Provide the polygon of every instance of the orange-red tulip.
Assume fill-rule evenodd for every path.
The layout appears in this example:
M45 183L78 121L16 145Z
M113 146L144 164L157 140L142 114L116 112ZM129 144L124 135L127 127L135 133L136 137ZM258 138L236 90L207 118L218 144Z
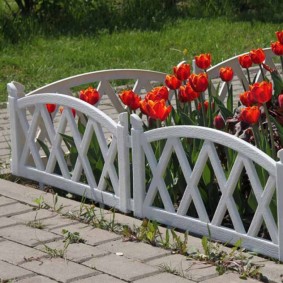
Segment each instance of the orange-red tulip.
M241 93L239 97L239 98L241 102L244 106L252 106L253 102L251 99L251 96L250 91L246 91L246 92Z
M86 88L88 89L82 90L80 92L80 99L92 105L94 105L99 101L100 97L99 93L98 92L95 88L91 87Z
M148 92L145 98L147 100L151 100L155 101L163 99L166 100L168 100L169 92L167 87L165 86L154 87L149 93Z
M71 110L74 118L76 115L76 110L73 108L71 108ZM59 109L59 110L62 115L63 110L64 112L64 107L61 106Z
M225 126L225 122L222 116L220 115L218 115L214 117L214 119L213 123L215 128L221 130L219 129L223 129Z
M162 121L166 119L170 113L172 109L172 105L166 106L166 101L162 99L158 101L146 100L144 100L140 102L140 108L142 112L151 118L152 118L156 120L160 120Z
M198 92L194 91L190 84L185 85L187 86L181 86L179 90L178 99L183 103L190 102L198 98L200 94Z
M262 104L267 102L271 99L272 95L272 83L264 81L263 81L259 83L256 83L250 87L250 94L252 99L257 103Z
M123 103L129 107L130 109L135 110L140 107L140 100L141 100L140 96L136 94L131 90L123 90L119 95L119 97Z
M56 108L56 104L46 104L46 107L49 113L53 113L54 112Z
M245 54L240 56L239 55L238 60L242 68L250 68L252 65L252 60L249 54Z
M283 44L282 44L278 41L271 43L271 48L274 54L280 56L282 56L283 54Z
M172 75L166 75L165 82L165 83L169 89L175 90L179 88L181 86L182 82L182 81L177 78L176 76Z
M205 70L210 67L211 63L211 55L209 54L201 54L197 56L195 56L195 62L198 67Z
M260 64L264 62L265 58L265 54L263 50L264 49L259 48L257 49L251 50L249 54L250 54L252 62L255 64Z
M177 78L182 81L187 80L190 74L190 65L185 63L182 63L181 61L181 63L177 65L177 66L173 68L174 73Z
M220 73L220 77L223 81L228 82L232 80L233 78L234 72L233 74L233 69L230 67L222 67L221 69L220 67L219 75Z
M283 43L283 30L281 31L277 31L276 34L278 40L282 45Z
M197 75L195 74L191 74L189 78L189 82L194 90L197 92L203 92L207 89L209 82L208 83L208 78L206 73L201 73Z
M207 112L209 105L209 101L205 100L204 103L203 102L205 112ZM200 111L202 108L202 104L200 103L198 103L197 109ZM211 105L212 109L214 109L214 102L212 102Z
M261 115L259 108L257 106L253 106L251 107L247 107L243 109L242 110L240 114L239 120L245 122L249 124L256 124L258 121L260 117L260 113Z

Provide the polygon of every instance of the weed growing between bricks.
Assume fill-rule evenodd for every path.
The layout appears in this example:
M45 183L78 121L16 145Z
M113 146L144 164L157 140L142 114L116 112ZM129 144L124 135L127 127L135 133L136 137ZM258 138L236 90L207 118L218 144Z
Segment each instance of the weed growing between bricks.
M175 254L179 254L189 257L187 258L206 262L215 266L218 273L221 275L229 271L237 272L242 279L253 278L264 281L264 277L260 271L261 265L252 262L253 255L248 255L244 253L244 249L240 249L241 243L239 240L228 253L221 245L212 241L210 236L202 238L202 244L203 252L199 251L188 253L188 233L184 232L184 237L179 236L174 229L166 228L164 235L160 231L159 224L155 221L144 219L140 226L133 226L132 228L128 225L123 225L115 221L115 209L110 209L112 213L110 220L105 218L104 209L100 208L98 209L94 203L90 202L84 197L82 197L79 209L75 211L69 211L61 215L82 222L91 226L113 232L123 236L125 241L143 242L151 245L169 250ZM86 241L81 238L78 232L70 232L67 230L62 230L65 243L63 249L52 248L44 244L44 251L51 257L59 257L64 258L69 245L73 243L83 243ZM53 204L47 204L42 196L34 200L37 205L37 210L42 209L47 209L61 214L64 205L58 203L58 193L53 194ZM175 269L168 266L163 265L159 266L160 270L168 272L177 275ZM35 217L34 222L35 229L37 221ZM178 277L183 275L178 273Z

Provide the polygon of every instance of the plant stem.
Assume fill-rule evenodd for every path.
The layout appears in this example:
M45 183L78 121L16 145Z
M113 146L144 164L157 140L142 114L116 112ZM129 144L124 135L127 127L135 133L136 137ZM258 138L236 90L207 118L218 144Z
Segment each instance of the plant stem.
M248 79L249 85L251 85L251 82L250 73L248 68L246 68Z
M272 153L272 157L275 159L276 159L276 155L274 139L274 133L273 131L271 122L268 110L266 104L266 103L263 104L265 115L266 113L266 116L268 124L269 131L271 144Z
M283 71L283 56L280 56L281 65L282 69L282 73Z
M264 79L265 81L265 77L264 72L262 66L262 64L259 64L259 65L261 72L263 81Z
M260 141L259 134L258 125L256 124L254 125L252 125L252 129L254 137L256 147L259 149L261 149L260 145Z
M203 126L206 126L206 121L204 104L203 93L201 93L199 97L200 97L201 108L201 112L203 120Z

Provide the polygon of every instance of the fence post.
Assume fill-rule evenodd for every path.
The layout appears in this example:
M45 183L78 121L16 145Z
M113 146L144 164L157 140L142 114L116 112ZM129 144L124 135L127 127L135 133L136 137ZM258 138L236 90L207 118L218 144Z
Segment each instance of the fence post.
M119 210L125 213L129 212L131 195L130 192L131 187L130 174L130 161L129 157L130 145L128 129L128 113L124 112L119 115L119 121L117 127L117 143L118 155L119 187Z
M279 255L278 257L280 261L283 261L283 217L282 213L283 203L283 149L282 149L278 152L278 156L280 160L276 163L276 179L277 207L278 227L278 233L279 251Z
M143 123L139 116L135 114L131 114L131 123L132 127L131 131L132 141L132 153L133 175L133 184L134 214L135 216L141 218L143 217L143 206L145 195L145 159L144 152L142 146Z
M17 99L24 96L24 86L20 84L15 82L7 83L8 99L8 107L10 122L11 149L11 170L12 174L16 175L20 175L20 158L25 142L25 136L22 129L18 116Z

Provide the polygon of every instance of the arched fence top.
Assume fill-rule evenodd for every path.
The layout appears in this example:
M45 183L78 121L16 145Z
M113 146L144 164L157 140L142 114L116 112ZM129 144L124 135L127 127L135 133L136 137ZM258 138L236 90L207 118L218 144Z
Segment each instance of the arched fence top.
M63 94L53 93L40 93L35 96L28 96L18 99L18 105L19 109L26 108L33 106L37 104L57 104L61 106L66 106L70 108L73 108L78 111L92 118L96 121L98 121L101 125L106 127L112 134L116 134L117 123L104 113L102 111L95 107L77 98L71 96L67 96Z
M275 171L276 161L260 150L254 146L232 135L218 130L196 126L170 126L151 130L144 132L145 135L148 142L153 142L162 139L166 139L175 137L179 137L199 139L206 140L219 144L226 146L242 154L255 162L261 166L269 172L273 176L275 175ZM133 114L131 118L132 125L139 125L138 121L141 119L137 115ZM140 126L137 126L136 130L140 130Z

